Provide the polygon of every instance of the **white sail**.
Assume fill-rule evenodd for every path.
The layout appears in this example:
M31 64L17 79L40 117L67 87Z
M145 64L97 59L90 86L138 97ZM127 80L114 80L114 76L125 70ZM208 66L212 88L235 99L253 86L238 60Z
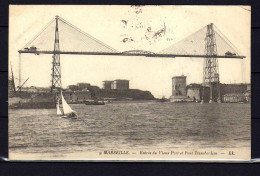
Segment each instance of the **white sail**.
M62 93L61 91L62 103L63 111L65 115L70 113L74 112L71 108L67 103L64 98L62 94Z
M62 115L62 113L59 106L59 100L56 106L57 111L57 115Z

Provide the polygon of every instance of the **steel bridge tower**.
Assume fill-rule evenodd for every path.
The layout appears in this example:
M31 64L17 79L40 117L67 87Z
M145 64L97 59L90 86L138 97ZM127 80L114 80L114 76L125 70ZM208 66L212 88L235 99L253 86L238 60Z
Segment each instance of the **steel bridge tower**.
M213 26L213 23L207 25L207 31L205 41L205 55L208 56L213 56L211 57L205 57L204 61L203 78L204 86L208 87L210 88L210 92L209 103L211 103L214 101L221 102L220 93L219 71L218 64L218 59L216 58L217 54L217 47L216 43L215 34ZM205 95L204 92L204 88L203 91L203 100Z
M51 91L52 93L54 89L56 90L60 90L62 86L61 81L61 76L60 59L60 54L55 53L56 51L60 51L59 42L59 38L58 21L59 17L57 15L55 18L56 22L55 33L54 52L53 57L52 55L53 60L52 64L53 64L52 70Z

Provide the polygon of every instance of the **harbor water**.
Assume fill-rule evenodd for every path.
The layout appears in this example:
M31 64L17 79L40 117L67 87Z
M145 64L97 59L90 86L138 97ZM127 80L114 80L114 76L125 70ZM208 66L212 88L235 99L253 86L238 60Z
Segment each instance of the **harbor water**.
M69 154L91 151L100 151L117 149L120 150L144 150L154 148L174 149L194 147L202 149L205 148L250 148L250 130L251 126L250 109L250 104L222 104L176 103L144 102L126 102L114 103L98 106L79 104L72 104L71 106L78 114L78 119L65 119L56 116L56 109L9 109L9 152L13 154L47 154L52 157L59 156L60 158L65 157Z

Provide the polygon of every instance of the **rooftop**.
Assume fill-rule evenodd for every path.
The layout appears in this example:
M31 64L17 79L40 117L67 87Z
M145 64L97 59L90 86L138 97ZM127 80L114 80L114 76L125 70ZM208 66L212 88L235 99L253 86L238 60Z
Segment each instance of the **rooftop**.
M115 80L113 81L128 81L130 80L122 79L117 79Z
M176 76L172 77L172 79L175 78L184 78L188 77L183 75L181 76Z

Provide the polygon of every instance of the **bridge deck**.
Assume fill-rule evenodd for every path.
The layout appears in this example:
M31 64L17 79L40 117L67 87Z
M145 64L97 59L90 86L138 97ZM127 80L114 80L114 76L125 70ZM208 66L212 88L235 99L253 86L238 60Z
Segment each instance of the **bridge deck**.
M136 56L155 57L167 57L171 58L180 57L187 57L206 58L225 58L238 59L242 59L246 57L244 56L236 56L226 55L222 56L216 55L217 56L201 55L190 55L172 54L166 54L148 53L136 53L118 52L113 52L115 53L109 52L82 52L64 51L38 51L22 50L17 51L20 53L39 54L62 54L81 55L106 55L125 56Z

